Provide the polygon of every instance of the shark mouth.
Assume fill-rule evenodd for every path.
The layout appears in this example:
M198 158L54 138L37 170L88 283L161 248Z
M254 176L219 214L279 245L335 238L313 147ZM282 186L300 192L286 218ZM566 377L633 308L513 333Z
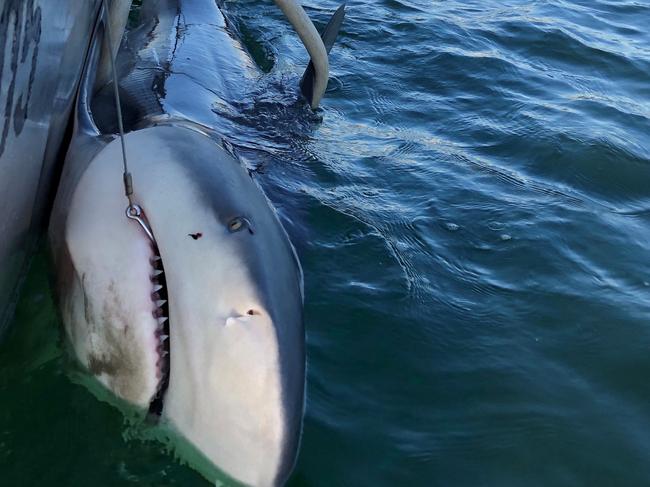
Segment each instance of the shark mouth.
M149 405L149 414L158 417L162 414L164 403L164 397L169 385L170 366L171 362L170 353L170 339L168 290L165 276L163 264L159 251L155 243L152 243L153 256L150 261L152 267L151 282L153 286L153 291L151 297L154 306L153 315L158 324L156 331L157 347L158 356L157 367L160 374L158 386L156 391Z

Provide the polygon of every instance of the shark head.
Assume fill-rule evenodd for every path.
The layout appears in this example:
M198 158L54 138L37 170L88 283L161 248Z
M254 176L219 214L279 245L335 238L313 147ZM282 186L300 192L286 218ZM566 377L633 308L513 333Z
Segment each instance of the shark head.
M245 168L212 138L196 130L180 126L154 126L125 135L134 187L133 199L142 210L141 219L152 235L153 241L138 223L126 217L119 141L115 139L94 154L87 165L74 177L64 173L54 215L49 229L59 273L58 290L65 328L75 353L85 368L116 396L160 416L219 469L244 484L259 486L283 485L290 473L298 451L303 411L305 380L305 342L302 318L302 274L292 246L273 209ZM73 161L66 161L66 167L77 167Z

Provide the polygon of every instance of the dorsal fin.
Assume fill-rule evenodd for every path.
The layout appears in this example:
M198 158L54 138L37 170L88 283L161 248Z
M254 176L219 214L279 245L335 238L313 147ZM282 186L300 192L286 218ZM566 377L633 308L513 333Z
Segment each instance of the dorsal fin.
M329 54L338 35L341 26L345 16L345 10L346 4L344 3L338 8L332 16L321 34L321 37L327 53ZM300 83L300 88L301 92L305 97L310 105L312 104L314 76L315 72L314 66L312 61L310 61L304 73Z

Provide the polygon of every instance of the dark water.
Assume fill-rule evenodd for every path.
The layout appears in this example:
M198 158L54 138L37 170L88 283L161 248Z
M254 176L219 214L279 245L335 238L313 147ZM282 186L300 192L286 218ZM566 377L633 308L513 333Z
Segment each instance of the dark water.
M291 91L305 62L302 48L271 3L258 0L226 4L254 59L267 71L259 99L234 114L253 133L259 178L283 216L305 268L309 371L307 410L301 456L290 486L641 486L650 484L650 36L650 3L626 0L480 1L351 1L341 38L332 55L333 80L321 112L322 124L296 112ZM37 258L12 329L0 348L0 486L210 485L112 408L90 394L62 349L43 257ZM322 25L336 5L329 1L306 4L311 15Z

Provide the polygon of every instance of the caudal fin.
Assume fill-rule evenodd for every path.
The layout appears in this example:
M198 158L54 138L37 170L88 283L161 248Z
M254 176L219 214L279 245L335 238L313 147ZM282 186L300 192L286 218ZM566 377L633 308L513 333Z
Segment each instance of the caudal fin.
M311 20L297 0L275 0L276 5L281 9L301 39L310 56L311 60L301 83L301 89L305 95L310 105L313 109L317 108L327 86L329 75L328 53L337 35L344 16L345 5L341 6L334 15L321 35L316 29ZM325 47L327 42L330 47Z
M321 34L321 38L325 47L327 54L330 52L336 39L345 16L345 10L346 4L344 3L338 8L332 16ZM301 92L311 106L313 102L315 73L313 61L310 61L304 73L300 83L300 88Z

